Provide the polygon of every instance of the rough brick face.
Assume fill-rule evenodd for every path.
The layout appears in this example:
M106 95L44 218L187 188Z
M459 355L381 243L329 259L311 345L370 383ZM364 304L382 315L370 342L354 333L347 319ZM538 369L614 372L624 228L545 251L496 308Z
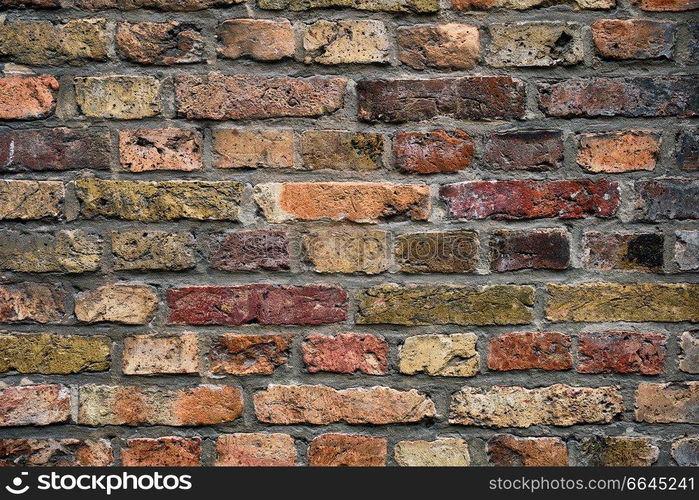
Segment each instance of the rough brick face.
M496 466L534 466L543 467L564 466L568 465L568 452L566 444L559 438L547 437L532 437L522 438L504 434L495 436L488 440L487 451L489 462Z
M395 461L402 466L433 467L451 467L466 466L470 465L470 458L467 441L462 439L442 438L431 441L402 441L396 444L394 451Z
M381 134L357 133L338 131L306 131L301 138L301 156L304 168L311 170L327 169L346 170L375 170L383 167L383 158L384 141Z
M303 246L305 259L318 273L355 273L376 274L387 270L389 265L389 254L388 233L379 230L349 231L319 230L303 234Z
M292 466L296 464L297 454L293 438L289 435L277 433L236 433L234 434L226 434L219 437L216 443L216 449L217 459L215 465L220 466L261 466L265 467L280 466Z
M82 336L74 335L36 334L1 334L0 339L0 372L15 371L21 373L64 374L107 371L110 367L111 361L110 356L112 343L108 337L99 335Z
M79 230L59 231L52 233L30 233L7 230L0 232L0 267L5 270L24 272L44 273L49 272L78 273L99 270L102 250L102 241L98 235Z
M555 332L520 332L504 334L490 340L488 348L488 366L490 370L504 371L529 369L556 370L567 370L572 368L571 339L568 335Z
M654 221L670 219L699 219L699 181L688 179L668 179L645 181L640 181L635 184L638 195L637 203L640 220Z
M409 375L420 373L437 376L454 376L465 377L477 375L480 367L480 356L476 350L477 336L471 332L462 334L440 335L423 335L408 337L403 344L400 351L400 372Z
M143 22L139 23L120 23L117 28L116 35L116 42L118 53L123 59L140 64L157 64L168 65L200 62L203 58L203 51L204 45L202 35L196 26L171 21L166 23Z
M10 386L0 390L0 427L35 426L42 426L69 421L71 398L69 389L63 385L45 384L46 385Z
M58 323L64 317L66 292L62 288L33 282L26 282L22 283L12 284L0 286L0 321L4 323L26 322L49 323Z
M81 321L90 323L103 322L114 322L134 325L147 323L153 316L156 310L158 298L153 287L142 285L113 284L115 285L105 285L98 288L80 293L75 297L75 315Z
M274 130L270 129L256 130L222 129L213 130L213 150L216 158L214 165L218 168L255 168L259 167L274 168L290 168L294 166L295 145L293 132L289 130Z
M570 246L568 234L565 230L555 229L544 229L532 231L515 231L499 230L492 233L490 244L490 265L492 270L500 272L513 271L524 269L540 269L563 270L568 267L570 259Z
M478 241L477 234L472 231L453 231L455 232L416 233L402 234L396 237L396 261L402 271L410 273L449 272L474 272L478 261Z
M443 130L437 130L426 133L416 132L400 132L394 137L393 144L396 161L396 168L406 173L423 174L454 173L468 168L473 162L475 147L474 142L469 134L460 130L449 131Z
M583 58L582 37L580 27L577 23L563 23L535 23L497 24L490 25L489 30L491 38L487 60L490 65L496 67L520 66L529 67L543 67L559 65L570 65L579 63Z
M213 341L208 360L210 371L215 374L250 375L257 374L272 375L277 367L286 364L288 360L288 354L292 338L292 335L255 335L227 334L218 337Z
M509 171L522 170L536 172L554 170L561 167L564 157L564 139L561 131L530 130L489 134L484 146L484 166L489 169Z
M200 462L201 446L199 438L164 437L155 439L145 438L128 439L126 447L121 449L122 466L176 467L198 466Z
M150 76L124 76L79 77L75 79L75 87L76 101L80 110L85 116L93 118L136 119L152 117L158 115L162 109L159 98L161 83L158 79Z
M208 243L208 258L212 268L227 271L280 270L289 269L290 263L290 243L287 232L281 231L252 230L233 233L225 233L213 235Z
M613 437L603 437L597 436L584 441L581 446L582 454L581 460L582 465L593 466L619 466L636 467L649 466L657 461L659 454L659 448L651 443L651 438Z
M397 34L397 42L399 46L399 58L401 62L415 69L424 69L428 67L438 68L467 69L473 68L477 63L480 57L480 40L477 26L458 24L442 24L444 25L420 26L400 28Z
M156 170L172 170L189 171L202 169L202 145L201 136L196 131L177 129L138 129L136 130L124 130L119 133L119 141L120 163L123 169L133 172L140 172Z
M288 20L273 21L269 20L247 19L231 19L221 24L217 33L220 44L218 51L224 58L236 59L245 57L263 61L272 61L294 56L295 48L294 35L291 24Z
M660 134L646 131L583 134L579 137L577 163L586 171L592 173L621 173L639 170L653 170L656 165L660 147Z
M178 336L133 335L124 339L124 347L122 355L122 372L127 375L171 374L184 373L199 373L199 352L197 335L190 333L186 333Z
M605 19L596 21L591 26L592 36L597 52L603 57L613 59L642 59L671 58L675 39L675 27L673 23L642 20L627 20Z
M24 467L33 466L45 467L62 466L78 466L101 467L113 465L113 457L111 444L106 439L81 441L77 439L2 439L0 443L0 466L20 466Z
M640 373L646 375L657 375L663 372L666 354L667 335L659 333L612 331L584 333L580 335L578 346L579 353L578 372L583 373Z
M661 271L664 263L664 238L661 234L651 233L613 233L587 232L583 234L582 251L582 263L585 268L597 271L624 270Z
M311 373L322 372L345 373L352 373L359 372L370 375L383 375L388 373L388 344L382 339L376 336L367 334L342 333L333 336L318 334L313 334L306 337L303 347L303 359L307 370Z
M310 466L322 466L327 467L350 466L373 467L385 465L387 456L387 439L358 435L336 434L324 434L310 442L308 462Z
M26 220L59 217L62 213L62 204L64 196L64 187L62 183L51 181L37 181L7 180L0 182L0 220Z
M194 253L194 238L190 233L184 232L148 231L120 231L111 233L111 244L114 270L119 271L174 271L188 269L194 267L196 260Z
M696 409L699 404L699 382L678 382L663 384L640 383L635 396L635 419L640 422L661 423L669 423L673 422L699 424L699 416Z
M689 373L695 374L699 373L699 332L684 332L680 339L680 345L681 351L679 365L680 370Z
M34 77L26 76L14 76L0 77L0 120L33 120L45 118L53 114L56 106L56 98L59 87L59 83L53 76L43 75Z
M388 50L390 44L384 24L378 21L352 20L332 21L321 20L305 27L302 44L305 56L303 60L307 63L334 64L357 63L367 64L388 62L389 58Z

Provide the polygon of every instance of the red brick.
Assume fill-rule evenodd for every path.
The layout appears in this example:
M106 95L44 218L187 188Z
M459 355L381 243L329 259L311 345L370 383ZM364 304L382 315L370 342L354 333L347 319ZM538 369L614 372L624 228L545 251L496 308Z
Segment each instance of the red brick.
M610 132L582 134L578 137L578 146L577 163L586 171L592 173L619 173L643 170L654 170L660 153L660 134L652 131L623 131L619 132Z
M64 316L65 311L64 304L66 294L64 290L51 285L29 282L14 284L0 285L0 322L6 322L10 323L19 322L58 323Z
M454 173L468 168L473 162L475 146L473 139L467 132L460 130L449 131L445 130L435 130L428 132L398 132L394 138L393 144L396 168L405 173L427 174L440 173Z
M287 363L289 350L292 339L292 335L258 335L226 334L216 338L213 342L209 354L209 368L212 373L217 374L251 375L256 374L271 375L277 367Z
M559 169L562 165L564 154L563 132L558 131L536 130L525 130L490 134L486 140L483 158L484 167L488 169L511 171L521 170L538 172Z
M159 438L137 438L127 440L126 445L121 451L122 466L153 467L192 467L200 465L201 447L201 438L168 437Z
M217 458L215 466L251 466L260 467L283 466L292 466L296 464L297 454L293 437L286 434L274 433L235 433L220 436L216 443L216 450Z
M112 465L113 457L111 444L106 439L81 441L77 439L5 439L0 441L0 467L9 466L73 466L81 466L100 467Z
M69 389L62 385L47 384L43 385L11 386L0 390L0 427L24 426L28 425L40 426L66 422L70 419L71 411L70 406L71 400Z
M0 77L0 120L31 120L45 118L53 114L56 106L56 101L59 83L54 77L46 75L39 76L14 76Z
M256 60L267 61L279 60L288 57L293 57L295 49L294 35L291 24L288 20L244 19L234 19L225 21L219 26L217 35L220 42L218 52L223 57L233 59L248 57Z
M520 231L500 230L493 232L490 242L490 266L493 271L503 272L525 269L541 269L564 270L569 266L570 256L570 245L567 231L560 229L541 229L539 230L524 230Z
M388 373L388 345L385 340L373 335L367 334L345 333L334 335L326 335L315 333L306 337L303 347L303 357L307 370L311 373L323 372L346 373L359 372L370 375L383 375Z
M387 449L387 440L383 438L345 434L324 434L313 439L309 445L308 456L308 466L350 466L373 467L386 465Z
M625 331L600 331L580 334L579 343L579 358L577 372L582 373L640 373L644 375L657 375L663 373L666 354L667 335L660 333L652 333Z
M202 141L201 136L197 131L172 128L164 129L147 129L123 130L119 132L119 158L122 168L134 172L139 172L159 170L171 170L188 171L197 170L203 168L202 155Z
M490 463L496 466L506 466L515 467L528 466L545 467L568 466L568 452L566 444L558 437L518 437L510 435L497 435L488 440L487 447L488 459Z
M601 19L594 22L591 26L593 41L597 50L603 57L613 59L643 59L664 58L671 59L675 40L675 27L674 23L635 19L631 20L611 19Z
M699 9L699 2L696 0L633 0L633 3L637 5L642 10L647 11L664 12L685 11Z
M649 221L656 221L682 219L699 219L699 181L691 179L662 178L662 179L635 182L638 196L637 206L639 210L638 216L640 220Z
M490 340L488 355L488 369L502 371L531 369L554 370L568 370L572 368L571 339L569 335L553 332L520 332L504 334Z
M208 258L212 268L227 271L285 270L290 268L290 241L286 231L255 230L231 233L221 233L213 235L210 239L208 245Z

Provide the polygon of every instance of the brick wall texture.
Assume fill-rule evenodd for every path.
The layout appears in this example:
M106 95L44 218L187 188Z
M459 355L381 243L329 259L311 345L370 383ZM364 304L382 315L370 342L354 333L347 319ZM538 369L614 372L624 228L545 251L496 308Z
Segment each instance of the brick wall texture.
M699 124L697 0L325 0L0 0L0 465L402 465L697 465L699 461Z

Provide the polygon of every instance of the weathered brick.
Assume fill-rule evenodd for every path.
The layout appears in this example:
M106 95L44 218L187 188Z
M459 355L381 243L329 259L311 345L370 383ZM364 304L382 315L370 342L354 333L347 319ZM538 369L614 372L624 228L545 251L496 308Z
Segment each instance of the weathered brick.
M525 110L525 91L523 82L508 76L471 76L459 78L443 78L427 80L408 79L402 80L362 80L357 83L359 118L366 121L377 121L397 123L409 121L420 121L438 117L445 117L468 120L486 120L523 118Z
M78 466L101 467L113 465L113 457L111 444L105 439L96 440L60 439L5 439L0 441L0 466L38 466L42 467L53 466Z
M698 23L688 25L689 40L688 41L688 62L695 63L699 62L699 23Z
M662 322L699 321L699 285L684 283L671 284L651 283L633 283L629 284L611 283L585 283L574 285L547 285L548 298L546 309L546 317L549 321L600 322L626 321L631 322Z
M344 321L347 313L347 292L339 287L323 285L289 286L262 284L249 284L236 286L197 286L169 289L167 293L167 302L170 309L168 324L216 325L238 325L254 323L265 324L318 324Z
M651 438L622 436L612 437L595 436L584 440L581 446L581 454L580 459L581 465L603 467L617 466L636 467L647 467L653 465L659 458L659 448L652 444Z
M480 356L476 349L477 337L474 333L458 333L454 334L440 334L420 335L407 337L401 347L399 356L400 360L399 369L402 374L413 375L419 373L424 373L431 376L447 376L470 377L476 375L480 368Z
M153 425L186 426L212 425L233 421L242 413L243 401L241 392L237 387L205 385L181 388L169 388L150 386L130 386L84 385L79 388L79 402L78 423L91 426L114 425Z
M586 232L583 237L582 248L583 252L582 259L583 266L587 269L599 271L620 270L631 270L660 271L664 263L664 238L662 234L650 233L614 233Z
M266 423L285 424L307 423L323 425L338 422L344 422L350 424L371 424L380 425L392 423L404 423L417 422L434 417L436 412L434 404L431 399L415 390L401 391L385 387L357 388L338 390L329 387L317 385L270 385L266 390L255 393L253 399L257 419Z
M473 161L475 148L475 143L467 132L460 130L435 130L428 132L399 132L394 136L393 145L396 168L402 172L418 174L454 173L470 167Z
M110 139L108 131L96 128L84 129L71 129L63 127L57 127L48 129L20 130L6 130L0 131L0 171L6 172L23 171L75 170L85 168L105 170L109 169L110 163Z
M85 372L98 372L108 370L111 364L110 354L112 343L108 337L99 335L84 335L29 334L18 333L14 334L0 334L0 372L15 371L19 373L66 374Z
M336 467L341 466L370 467L385 466L387 455L387 439L360 435L342 434L323 434L313 439L309 445L308 454L308 465L313 466Z
M674 382L662 384L641 383L636 390L635 417L637 422L660 423L682 423L699 424L699 382L692 381L690 382Z
M699 438L683 438L674 442L671 448L671 454L676 463L680 466L699 466Z
M154 22L126 23L119 23L116 32L116 48L119 55L122 59L141 64L155 64L168 65L201 62L203 58L204 41L201 32L195 25L173 21L160 23Z
M62 385L46 384L44 385L10 386L0 389L0 427L33 426L41 426L66 422L70 419L71 410L70 408L71 398L69 389Z
M306 78L272 77L253 75L224 75L220 73L210 73L206 75L179 75L175 81L176 107L179 115L188 119L238 120L243 119L285 117L315 117L332 113L343 106L345 87L347 82L346 78L316 77ZM241 94L247 98L241 99Z
M221 435L216 442L216 466L254 466L261 467L284 466L292 466L296 464L297 454L293 438L287 434L275 433L236 433Z
M113 266L115 271L174 271L190 269L195 266L196 262L194 247L194 238L190 233L182 232L150 231L116 231L111 233L111 248L114 261Z
M289 351L293 335L258 335L226 334L216 338L212 343L208 358L210 371L215 374L252 375L256 374L269 375L273 374L276 368L287 363Z
M699 128L682 129L676 136L676 146L675 155L678 165L681 170L692 172L693 171L699 171Z
M40 76L10 76L0 77L0 120L33 120L46 118L53 115L56 105L56 101L60 83L53 76L42 75Z
M363 171L383 168L384 140L381 134L327 130L310 130L304 132L301 137L301 157L304 169L313 170L326 169Z
M102 241L97 235L88 233L80 229L58 231L54 233L28 232L23 232L7 230L0 231L0 268L20 272L51 272L78 273L99 270L102 250Z
M212 131L213 141L214 165L218 168L255 168L259 167L274 168L292 168L294 164L295 146L294 134L292 130L265 130L217 129Z
M158 303L158 297L154 288L146 285L108 284L94 289L85 291L75 295L75 314L78 320L89 323L104 322L113 322L134 325L148 323L154 316Z
M430 13L439 11L439 4L438 0L325 0L257 0L258 7L262 9L277 10L288 9L294 11L299 11L320 8L350 8L359 10L370 11L402 12L411 13Z
M91 178L83 178L75 182L77 196L81 203L81 214L86 217L102 216L127 220L147 221L174 220L184 218L202 220L220 220L237 221L243 188L243 183L230 181L146 181L106 180Z
M0 9L9 8L22 8L47 9L51 9L60 7L59 0L0 0Z
M537 172L555 170L562 166L564 155L563 133L559 131L537 130L520 130L490 134L485 142L483 160L485 168L497 170L514 171L521 170Z
M424 69L428 67L451 69L471 69L477 64L480 58L480 43L478 27L471 25L450 23L435 25L423 25L402 27L397 30L397 41L399 49L399 58L401 62L415 69Z
M645 221L652 221L682 219L699 219L699 181L691 179L676 179L667 178L636 182L636 191L638 195L637 207L639 211L638 217Z
M76 77L75 82L75 96L78 107L82 114L90 118L135 119L153 117L158 115L161 110L160 98L161 80L151 76L108 75L104 76Z
M240 3L244 0L74 0L76 6L83 9L92 10L117 9L124 10L132 10L142 8L167 11L176 11L180 12L201 10L218 7L226 7Z
M616 0L453 0L453 5L455 9L462 10L479 10L502 9L524 10L557 5L569 5L574 8L579 9L612 9L616 4Z
M159 438L143 438L127 439L126 446L121 448L121 460L123 466L155 467L194 467L200 465L201 449L201 438L167 437Z
M208 241L207 248L208 258L212 268L228 271L281 270L290 269L290 240L287 232L283 231L261 230L251 230L232 233L218 233L211 236Z
M478 259L478 240L477 233L473 231L452 231L450 232L431 232L402 234L396 237L396 261L402 271L410 273L449 272L475 272Z
M548 218L575 219L589 216L606 217L613 216L620 204L619 188L616 182L605 179L595 180L585 179L543 181L527 180L471 181L440 186L439 196L446 203L449 217L454 218L481 219L487 218L513 220Z
M0 322L6 323L25 322L50 323L58 323L64 318L66 293L63 288L46 284L31 282L0 285Z
M223 22L218 29L217 34L220 45L217 52L225 58L234 59L245 57L257 60L267 61L279 60L288 57L293 57L295 50L295 41L291 23L287 20L245 19L232 19Z
M659 12L667 11L671 12L676 11L685 11L699 9L699 3L695 0L632 0L641 10Z
M584 134L578 135L578 144L577 163L586 171L592 173L621 173L642 170L654 170L660 153L660 134L652 131L621 131Z
M560 65L575 65L583 60L583 43L580 25L575 23L525 22L523 23L491 24L488 29L491 37L488 54L486 58L489 65L495 67L523 66L544 67Z
M123 342L122 365L122 372L127 375L172 374L199 373L199 352L197 335L193 333L186 333L176 336L172 335L164 336L150 334L146 335L134 335L126 337Z
M542 269L563 270L568 268L570 260L570 245L568 233L565 229L554 229L522 230L496 230L491 234L490 245L490 266L493 271L503 272L527 269Z
M407 217L414 220L427 220L431 210L429 186L421 184L398 184L363 182L295 182L293 183L277 183L259 184L255 186L254 197L269 222L278 223L294 220L345 220L362 223L376 223L380 219L399 216Z
M571 79L552 83L543 83L539 85L539 104L543 112L549 116L558 117L588 117L611 116L639 117L670 116L690 117L699 114L699 90L694 83L693 77L684 75L669 76Z
M172 128L163 129L137 129L123 130L119 132L119 159L122 168L133 172L140 172L158 170L170 170L189 171L198 170L203 167L202 154L202 140L201 135L198 131Z
M624 409L622 396L615 387L573 387L561 384L531 389L520 387L507 387L495 386L489 389L476 387L464 387L453 396L450 409L449 422L453 424L500 428L505 427L525 428L535 425L569 426L579 424L600 424L612 422ZM510 410L517 407L516 413Z
M600 19L591 24L591 30L594 44L597 51L602 57L612 59L647 59L664 58L671 59L675 41L675 23L635 19L631 20L613 19Z
M63 212L62 208L65 192L63 183L58 181L5 180L0 180L0 220L25 220L60 217Z
M684 332L680 338L679 344L681 349L679 356L679 369L685 372L695 374L699 374L699 331L695 331L693 332Z
M344 20L336 21L320 20L308 25L304 26L302 46L304 51L304 62L309 63L313 62L321 64L374 63L387 63L389 59L389 51L390 45L389 36L383 22L370 20Z
M496 435L487 441L487 452L489 462L496 466L520 467L524 466L549 467L568 466L568 452L566 444L559 437L518 437L510 435Z
M435 467L453 467L466 466L470 465L470 457L467 443L464 439L446 438L439 438L433 441L417 440L419 441L401 441L396 444L394 450L394 457L396 462L402 466Z
M602 331L581 333L579 338L578 349L579 355L577 372L582 373L640 373L644 375L657 375L663 372L667 350L666 348L667 338L666 334L628 331Z
M356 273L375 274L387 271L389 264L389 254L390 250L387 232L378 230L317 230L303 234L304 260L310 263L316 272L325 273Z
M386 284L372 287L361 292L358 297L359 307L355 320L359 324L429 325L434 324L484 325L525 324L531 322L534 292L532 287L507 285L478 287L442 285L408 285Z
M323 372L342 373L352 373L359 372L369 375L387 375L389 365L388 356L389 346L384 339L370 334L348 333L342 333L334 335L325 335L317 333L313 333L306 338L302 347L303 359L307 370L311 373Z
M568 370L572 368L571 337L565 334L556 332L518 332L503 334L491 339L488 345L488 369L502 371L534 369L539 369L551 371L556 370Z

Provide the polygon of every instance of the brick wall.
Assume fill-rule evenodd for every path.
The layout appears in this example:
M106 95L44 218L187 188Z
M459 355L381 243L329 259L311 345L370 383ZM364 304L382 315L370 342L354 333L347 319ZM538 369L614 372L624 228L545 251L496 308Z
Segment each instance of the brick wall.
M696 0L446 0L95 0L0 0L0 172L0 322L0 464L247 465L696 465L699 461L699 282L699 165Z

